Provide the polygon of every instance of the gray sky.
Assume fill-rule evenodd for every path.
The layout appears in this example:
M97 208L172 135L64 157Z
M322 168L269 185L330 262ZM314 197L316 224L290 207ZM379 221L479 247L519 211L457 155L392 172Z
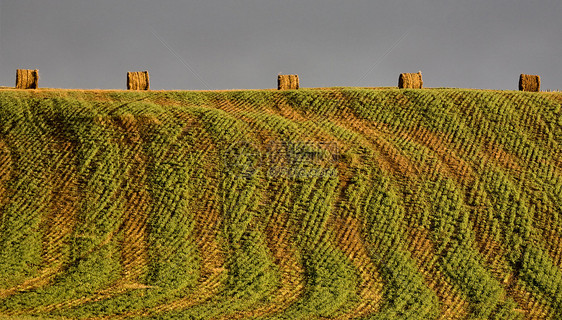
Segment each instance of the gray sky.
M450 1L442 0L386 1L360 0L234 0L228 1L206 0L0 0L0 86L14 86L16 68L40 69L40 87L75 88L126 89L126 71L150 70L151 89L205 89L276 88L276 74L298 73L303 87L348 86L396 86L399 73L423 71L425 86L502 89L517 89L519 73L541 74L543 89L562 90L562 0L478 0Z

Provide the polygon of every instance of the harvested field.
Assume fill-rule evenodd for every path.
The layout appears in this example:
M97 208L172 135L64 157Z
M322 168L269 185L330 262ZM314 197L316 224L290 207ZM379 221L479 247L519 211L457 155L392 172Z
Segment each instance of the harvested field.
M1 90L0 95L0 319L371 319L557 319L562 317L562 167L561 94L449 89L400 90L395 89L324 88L299 90L195 91L37 90Z

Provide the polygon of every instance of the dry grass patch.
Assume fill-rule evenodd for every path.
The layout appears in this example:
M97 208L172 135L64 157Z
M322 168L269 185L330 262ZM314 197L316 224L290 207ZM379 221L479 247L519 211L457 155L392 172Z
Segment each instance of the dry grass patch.
M0 206L4 203L2 202L9 200L4 198L6 193L6 188L5 183L10 180L11 176L12 166L13 165L10 151L7 146L3 141L0 141Z
M334 243L346 256L358 271L360 278L358 294L360 298L360 302L341 319L348 319L366 316L378 312L381 306L383 298L383 279L370 257L364 242L363 233L361 229L361 221L349 215L345 216L337 215L339 216L332 216L329 225L333 226L332 233Z

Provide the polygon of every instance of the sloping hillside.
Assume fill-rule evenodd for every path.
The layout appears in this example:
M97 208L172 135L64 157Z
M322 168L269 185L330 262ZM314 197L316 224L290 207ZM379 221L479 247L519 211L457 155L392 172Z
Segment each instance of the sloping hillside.
M0 90L0 318L18 319L33 315L44 318L273 319L560 319L562 311L562 94L440 89L411 90L335 88L297 91L147 92L54 90Z

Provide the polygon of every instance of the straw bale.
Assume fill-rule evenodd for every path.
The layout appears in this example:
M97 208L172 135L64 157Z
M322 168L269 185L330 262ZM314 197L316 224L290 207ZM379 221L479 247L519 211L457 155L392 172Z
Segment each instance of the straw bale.
M400 88L419 89L423 88L423 83L421 70L417 73L404 73L400 74L399 79L398 87Z
M140 72L128 72L127 75L127 89L130 90L148 90L150 89L149 80L149 75L148 71L144 71Z
M38 83L39 77L38 70L17 69L16 76L16 88L19 89L37 89L38 87Z
M522 91L535 92L539 92L540 90L540 76L538 75L532 75L522 74L520 75L519 84L519 90Z
M299 79L298 75L278 75L278 90L294 90L299 89Z

